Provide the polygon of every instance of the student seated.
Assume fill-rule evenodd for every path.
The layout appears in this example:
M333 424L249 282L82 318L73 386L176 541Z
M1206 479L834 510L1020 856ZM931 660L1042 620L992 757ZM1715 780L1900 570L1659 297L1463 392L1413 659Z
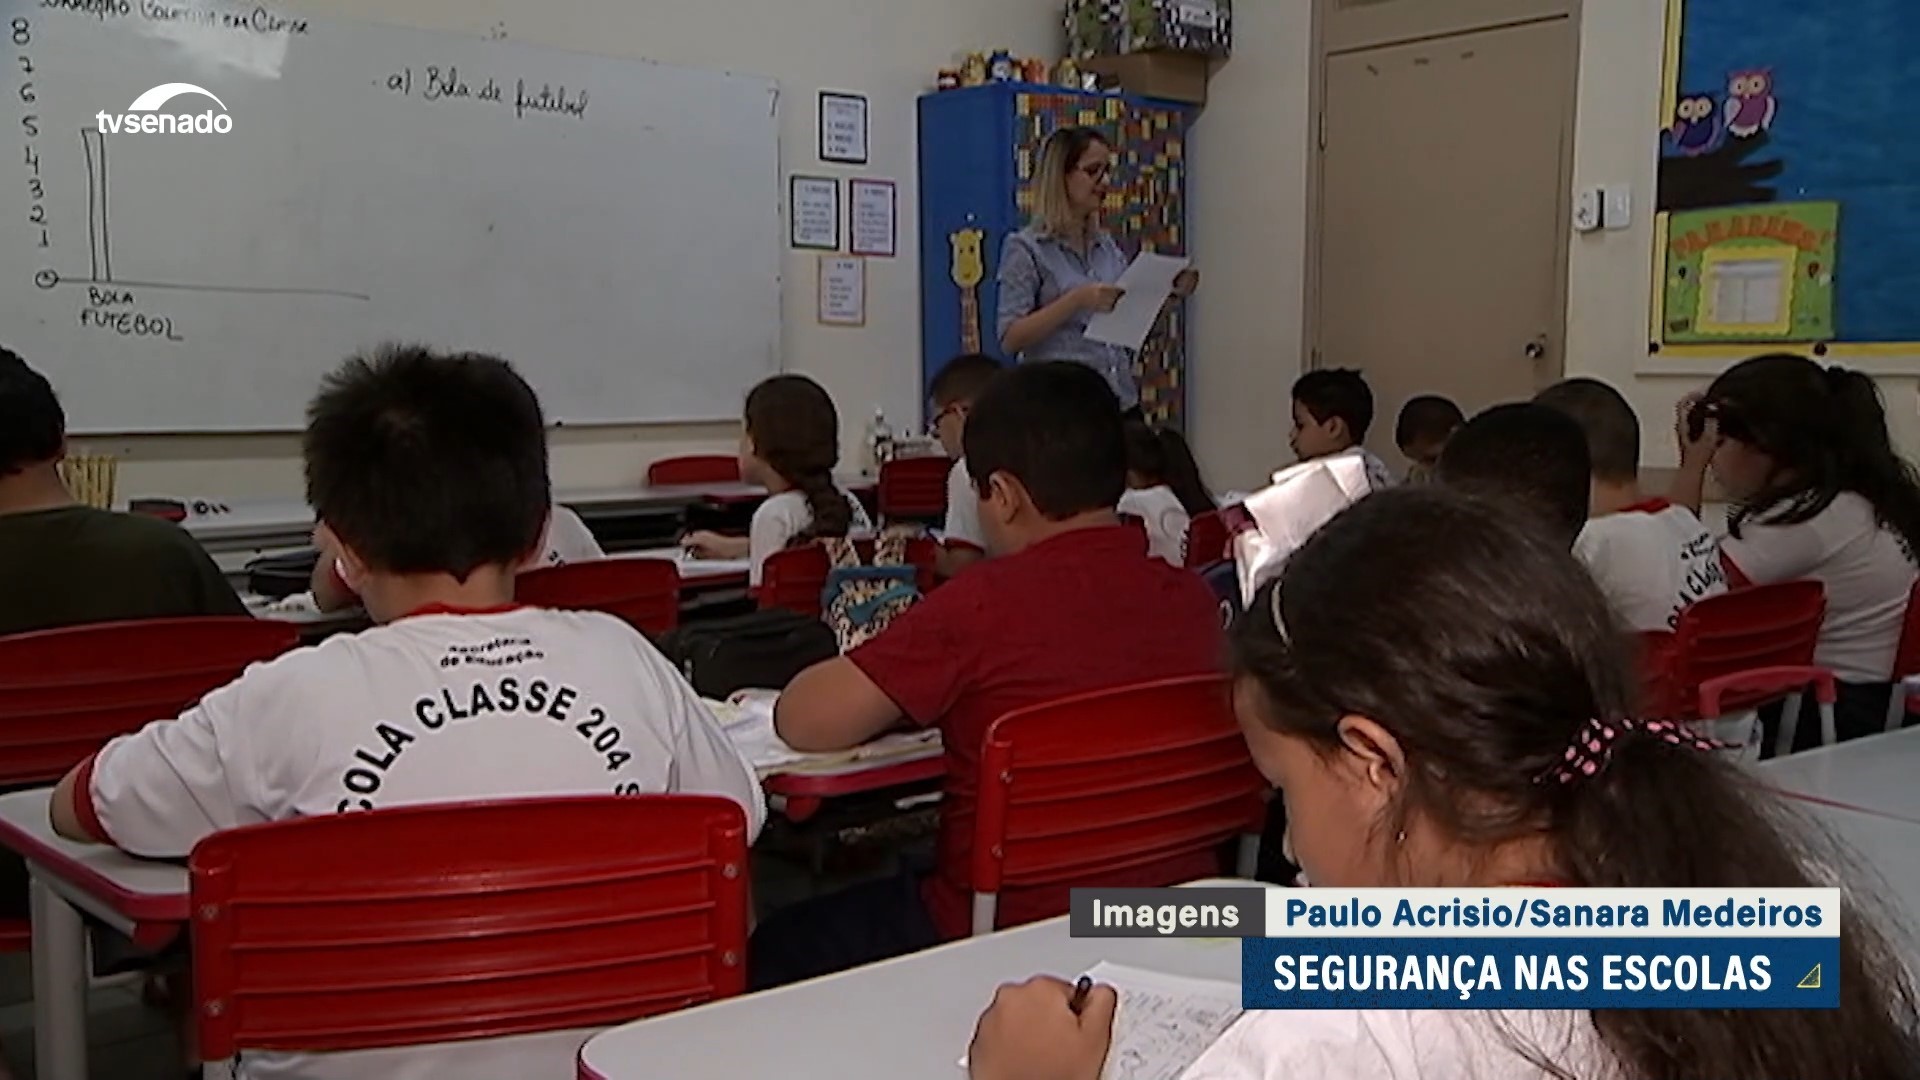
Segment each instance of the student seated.
M1675 479L1674 501L1698 513L1708 466L1735 503L1721 550L1731 585L1813 579L1826 586L1826 613L1814 659L1842 681L1836 716L1840 739L1852 738L1884 729L1891 675L1920 549L1920 483L1891 444L1877 387L1867 375L1789 355L1770 355L1747 360L1721 374L1681 418L1682 463ZM1802 722L1795 732L1803 747L1818 740L1818 725ZM1696 406L1701 423L1696 432L1687 421Z
M1512 403L1493 407L1476 416L1453 436L1439 460L1436 477L1441 484L1486 496L1491 502L1517 510L1571 550L1586 523L1590 496L1590 466L1586 440L1578 424L1560 412L1531 403Z
M947 480L947 508L937 566L938 575L949 578L985 556L985 542L978 516L978 503L966 465L961 435L974 402L1003 367L996 359L980 354L966 354L947 362L931 383L931 398L935 412L932 426L946 455L953 461Z
M1393 474L1381 460L1363 445L1374 415L1374 398L1360 371L1352 369L1326 369L1307 372L1292 387L1292 427L1289 445L1301 462L1342 453L1356 454L1365 462L1369 486L1377 491L1394 485Z
M1458 405L1445 397L1434 395L1421 395L1410 399L1403 407L1396 421L1395 436L1397 446L1410 463L1406 478L1407 483L1430 483L1433 471L1448 440L1466 421Z
M902 954L967 935L970 929L970 849L980 747L988 726L1011 711L1083 693L1220 670L1220 630L1216 601L1201 579L1148 556L1140 533L1120 525L1114 510L1125 482L1126 458L1120 408L1101 375L1072 362L1036 362L1015 367L989 385L967 420L964 443L991 558L932 593L865 645L801 673L777 700L775 726L796 750L825 751L856 747L903 722L943 732L947 770L935 870L855 887L778 912L760 924L749 949L753 986L774 986ZM1062 886L1003 891L998 908L1002 927L1065 913L1069 892ZM1157 863L1081 885L1163 884L1218 872L1211 855Z
M68 839L113 844L137 856L179 859L211 833L255 823L415 804L552 795L682 792L723 795L744 807L751 836L764 821L763 797L753 774L682 676L637 632L608 614L520 608L512 602L514 574L537 547L550 505L544 425L533 390L501 359L396 348L349 361L326 380L309 411L304 444L308 498L378 627L258 664L181 715L116 739L62 780L52 799L53 826ZM585 1033L579 1031L336 1055L265 1052L246 1056L253 1075L436 1076L507 1080L568 1074ZM582 739L571 721L603 716L621 741L604 751ZM367 781L368 746L390 761Z
M574 510L556 502L551 505L538 550L519 568L520 572L546 567L597 560L606 557L597 539ZM344 558L331 546L327 530L315 529L314 542L319 554L311 581L312 594L317 608L323 612L340 610L359 605L359 590L348 580Z
M1634 720L1637 676L1605 599L1566 548L1453 492L1433 488L1388 492L1362 500L1310 539L1248 609L1234 641L1235 707L1256 765L1286 801L1292 850L1312 884L1340 888L1483 890L1507 887L1765 889L1834 886L1828 869L1851 861L1755 778L1675 725ZM1249 1011L1182 1075L1193 1080L1485 1080L1814 1077L1862 1080L1920 1076L1915 992L1893 930L1865 881L1841 889L1838 1009L1407 1010L1401 1008ZM980 1021L967 1058L972 1080L1096 1080L1111 1049L1113 990L1097 987L1076 1013L1071 983L1043 976L1002 988Z
M65 415L50 383L13 352L0 347L0 636L92 623L168 617L246 615L247 610L205 550L180 527L154 517L106 511L78 504L63 482L58 466L65 455Z
M832 399L820 385L803 375L785 374L763 380L747 396L740 450L742 480L765 487L771 494L753 513L748 537L728 537L708 531L691 532L682 542L698 557L720 559L750 559L749 584L758 587L766 558L798 542L871 532L871 523L859 500L838 486L832 473L839 461L839 431L837 413Z
M1188 532L1192 517L1217 509L1184 437L1172 429L1151 427L1143 420L1126 421L1127 489L1118 501L1118 512L1138 518L1146 528L1150 553L1176 567L1184 567Z
M1660 498L1646 499L1639 486L1640 424L1630 404L1611 385L1589 378L1568 379L1538 394L1534 403L1563 413L1580 425L1587 440L1592 473L1589 517L1574 548L1629 629L1640 632L1672 630L1685 608L1703 597L1724 592L1726 586L1716 542L1693 511Z

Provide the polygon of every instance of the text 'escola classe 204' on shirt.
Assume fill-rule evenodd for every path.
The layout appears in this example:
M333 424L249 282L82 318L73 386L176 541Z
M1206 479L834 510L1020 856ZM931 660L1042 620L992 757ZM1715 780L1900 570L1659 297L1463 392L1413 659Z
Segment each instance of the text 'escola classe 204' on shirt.
M1170 889L1075 889L1070 931L1080 937L1241 937L1244 1008L1552 1009L1637 1008L1838 1008L1841 913L1838 889L1585 889L1542 887L1478 889L1268 889L1252 887Z

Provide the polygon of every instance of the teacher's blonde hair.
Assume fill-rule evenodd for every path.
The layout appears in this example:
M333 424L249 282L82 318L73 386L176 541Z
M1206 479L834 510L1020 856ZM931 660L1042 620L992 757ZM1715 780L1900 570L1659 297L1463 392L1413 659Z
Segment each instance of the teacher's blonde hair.
M1043 142L1032 183L1033 213L1030 225L1037 232L1057 236L1077 233L1083 223L1071 207L1067 192L1069 173L1078 166L1090 147L1096 143L1111 148L1111 142L1103 132L1091 127L1073 126L1056 129Z

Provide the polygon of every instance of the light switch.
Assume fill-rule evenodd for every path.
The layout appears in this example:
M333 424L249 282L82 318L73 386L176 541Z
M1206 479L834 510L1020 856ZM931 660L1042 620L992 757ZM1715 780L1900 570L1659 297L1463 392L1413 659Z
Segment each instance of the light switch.
M1628 229L1632 223L1632 188L1628 185L1610 185L1601 189L1603 198L1602 219L1604 228L1611 231Z

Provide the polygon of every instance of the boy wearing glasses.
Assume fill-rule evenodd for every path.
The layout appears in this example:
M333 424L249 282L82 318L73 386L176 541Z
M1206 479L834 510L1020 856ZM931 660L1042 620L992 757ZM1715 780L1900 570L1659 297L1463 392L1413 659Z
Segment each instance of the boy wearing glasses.
M947 456L954 461L947 480L947 508L937 569L940 576L949 578L985 556L985 541L979 519L977 496L963 456L962 434L973 403L1003 368L994 358L980 354L966 354L949 361L935 377L929 390L934 409L933 430Z

